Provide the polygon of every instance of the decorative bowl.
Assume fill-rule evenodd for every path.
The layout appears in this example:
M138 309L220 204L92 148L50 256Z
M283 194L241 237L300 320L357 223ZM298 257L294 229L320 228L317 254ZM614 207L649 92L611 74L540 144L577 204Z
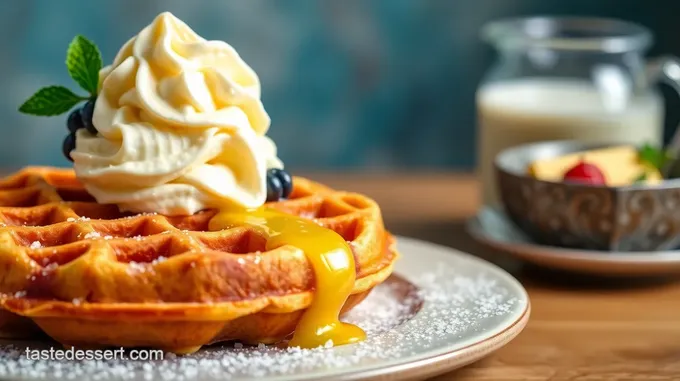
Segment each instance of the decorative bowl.
M680 244L680 179L667 180L657 185L638 184L620 187L599 186L565 182L548 182L531 177L527 169L531 162L585 150L608 147L614 144L588 144L571 141L550 141L513 147L502 152L495 159L497 182L505 212L518 227L538 243L563 247L610 251L644 251L676 249Z

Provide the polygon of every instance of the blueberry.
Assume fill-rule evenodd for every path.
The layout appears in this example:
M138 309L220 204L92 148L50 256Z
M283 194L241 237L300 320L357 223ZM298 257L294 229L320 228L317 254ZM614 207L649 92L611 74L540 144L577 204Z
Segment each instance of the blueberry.
M69 133L66 137L63 142L62 148L63 152L63 153L68 160L73 161L73 160L70 156L71 151L75 150L75 146L76 138L74 133Z
M67 126L68 130L72 133L75 133L77 130L85 127L83 124L82 120L81 111L80 109L76 109L69 114L67 121Z
M279 178L279 177L273 175L268 170L266 179L267 185L267 197L266 201L269 202L278 201L282 196L283 190L283 186Z
M282 186L282 198L287 198L292 193L293 187L293 181L291 176L286 170L276 168L268 169L268 176L270 175L278 178Z
M95 104L96 99L91 99L82 107L81 114L82 118L82 122L85 127L90 134L96 135L98 132L93 123L93 115Z

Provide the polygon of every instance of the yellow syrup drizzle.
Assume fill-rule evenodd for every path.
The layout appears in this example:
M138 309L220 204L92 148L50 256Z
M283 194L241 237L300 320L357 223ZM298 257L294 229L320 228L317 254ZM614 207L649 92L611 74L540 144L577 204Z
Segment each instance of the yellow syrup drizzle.
M242 212L222 211L210 220L209 230L219 230L235 226L249 225L259 229L261 233L267 237L266 250L270 250L286 245L291 245L303 250L315 273L316 289L312 303L304 313L298 324L289 346L298 346L304 348L312 348L325 345L330 340L333 345L341 345L365 340L365 333L357 326L339 321L340 311L352 291L356 276L354 258L347 242L337 233L305 219L262 208L257 210Z

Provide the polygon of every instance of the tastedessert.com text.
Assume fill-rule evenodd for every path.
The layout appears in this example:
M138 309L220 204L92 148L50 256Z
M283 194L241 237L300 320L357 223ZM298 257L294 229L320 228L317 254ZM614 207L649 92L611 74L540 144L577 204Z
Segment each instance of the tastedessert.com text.
M164 351L151 349L136 349L126 350L122 348L116 349L78 349L73 347L66 349L51 348L47 349L36 349L26 348L25 355L28 360L45 360L68 361L80 361L97 360L101 361L116 360L142 361L161 360L164 358Z

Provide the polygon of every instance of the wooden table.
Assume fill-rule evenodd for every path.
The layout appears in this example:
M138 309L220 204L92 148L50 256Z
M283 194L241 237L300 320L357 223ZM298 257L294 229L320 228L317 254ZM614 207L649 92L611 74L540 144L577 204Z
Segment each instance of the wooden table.
M512 342L492 356L453 373L439 376L433 380L571 380L588 381L611 380L680 380L680 282L651 280L610 280L586 278L578 275L567 275L529 267L515 261L502 254L475 243L464 233L463 222L474 214L478 206L478 184L472 176L444 174L380 175L342 175L310 174L314 178L338 188L369 194L381 205L388 228L396 233L439 243L481 256L504 267L519 279L529 292L532 308L531 319L524 331Z

